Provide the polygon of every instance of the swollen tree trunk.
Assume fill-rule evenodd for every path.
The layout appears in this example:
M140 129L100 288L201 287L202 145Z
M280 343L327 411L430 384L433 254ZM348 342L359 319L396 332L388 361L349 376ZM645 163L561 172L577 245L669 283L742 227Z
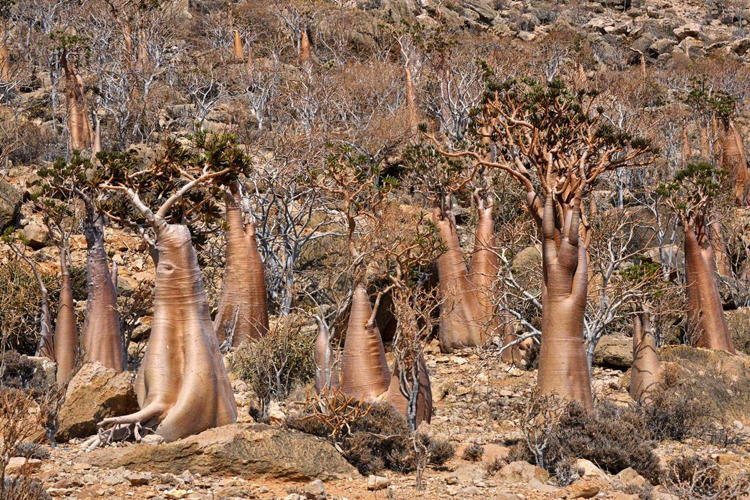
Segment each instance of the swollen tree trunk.
M732 277L733 275L730 259L722 232L721 224L716 219L709 224L710 237L715 254L716 268L720 276L728 277Z
M40 338L37 350L37 356L46 357L51 360L55 361L55 350L54 341L51 324L51 317L49 309L49 305L48 292L36 270L33 271L37 276L37 280L40 286L41 295L40 304Z
M68 60L66 55L63 55L61 63L63 67L65 78L65 92L68 114L68 125L70 137L70 147L74 150L79 150L90 149L92 145L93 137L91 126L88 117L87 107L85 101L83 82L72 63Z
M545 203L542 220L543 246L543 287L542 336L537 385L541 394L556 394L564 398L576 401L589 410L593 406L589 371L583 341L583 323L587 294L587 262L586 249L578 240L580 216L580 201L574 201L572 206L565 206L563 215L564 225L559 235L559 244L555 241L556 230L553 197L550 193Z
M493 206L492 201L486 202L480 199L478 207L478 224L476 229L474 249L471 261L471 270L469 281L473 284L478 306L479 313L476 318L480 328L480 341L483 345L491 335L498 332L500 327L493 297L493 286L498 274L499 264L499 259L495 250L496 244L494 231Z
M634 316L633 345L633 361L631 369L630 394L636 402L647 401L650 393L657 387L661 380L661 367L651 322L648 311L638 313Z
M86 314L82 337L83 358L85 362L99 362L109 368L121 371L125 369L125 353L120 328L120 320L117 308L117 295L108 264L108 260L104 246L104 233L103 216L91 207L87 207L87 219L84 229L87 242L87 303Z
M61 274L61 284L59 306L56 321L55 329L54 354L57 367L56 380L59 385L65 385L71 378L75 365L77 353L77 336L75 314L73 297L72 282L67 262L67 249L63 247L60 252Z
M705 348L723 350L734 353L735 351L724 315L717 282L716 266L713 248L703 229L697 229L687 223L682 223L685 235L685 249L686 285L688 297L688 328L693 346Z
M476 319L479 313L479 304L468 276L466 264L464 261L454 221L449 212L444 218L438 208L433 214L433 219L439 231L439 235L446 250L438 259L438 265L439 285L442 299L440 315L439 334L440 345L443 352L451 352L456 349L473 346L478 346L482 344L482 335Z
M244 341L260 337L268 333L268 316L264 269L255 237L255 229L252 223L244 224L237 196L227 193L226 198L227 241L226 264L222 295L214 324L217 336L220 342L226 342L234 348Z
M727 170L734 182L734 196L737 204L744 207L750 203L750 172L748 168L743 142L741 137L732 121L728 121L723 127L721 139L722 151L722 167Z
M353 293L350 314L342 359L341 388L344 393L354 398L364 401L370 401L374 400L388 389L390 382L390 375L386 360L381 336L377 327L374 323L369 297L364 284L360 283L355 288Z
M233 54L235 59L240 61L244 59L244 50L242 41L239 32L236 30L234 30L233 37Z
M330 337L329 328L321 318L317 318L319 328L319 332L315 343L314 360L316 368L315 373L315 389L318 394L338 387L340 374L333 359L333 354L330 345Z
M196 255L188 228L183 225L169 225L161 219L157 224L157 249L159 253L154 301L154 314L149 342L136 382L136 392L141 410L131 415L106 419L100 425L137 423L156 428L156 432L169 442L207 429L236 422L237 412L233 394L210 319L207 300Z

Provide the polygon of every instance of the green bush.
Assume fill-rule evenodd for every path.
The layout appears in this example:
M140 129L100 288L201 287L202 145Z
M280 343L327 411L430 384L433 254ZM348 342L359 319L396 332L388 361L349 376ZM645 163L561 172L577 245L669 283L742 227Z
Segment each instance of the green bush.
M305 384L314 376L313 348L316 334L314 330L304 329L305 322L294 316L286 316L263 337L243 344L232 355L230 365L233 372L241 379L248 382L258 399L261 420L267 418L268 406L272 399L283 400L296 385Z

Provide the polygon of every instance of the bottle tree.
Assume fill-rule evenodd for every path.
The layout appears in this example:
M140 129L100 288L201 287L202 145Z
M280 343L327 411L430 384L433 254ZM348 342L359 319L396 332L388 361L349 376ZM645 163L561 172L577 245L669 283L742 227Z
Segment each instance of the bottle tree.
M486 67L487 88L480 108L474 113L473 134L467 143L446 149L436 137L429 136L443 156L467 159L474 164L502 170L525 189L528 211L540 227L543 239L542 341L537 386L540 393L553 393L579 402L585 407L592 408L590 378L583 342L583 323L587 294L587 256L581 233L581 206L593 183L599 176L615 169L649 164L652 149L649 143L610 126L596 107L596 93L571 91L560 81L540 83L531 79L498 81Z
M688 340L693 346L735 352L724 314L718 286L718 278L716 268L715 250L710 231L712 203L722 192L721 185L727 172L707 162L689 163L685 168L678 171L671 182L661 184L657 193L665 198L665 202L678 217L684 232L684 244L688 323Z
M177 439L236 421L236 405L209 313L208 302L190 230L186 224L177 222L199 218L203 223L218 216L218 207L215 201L250 166L250 160L231 135L210 135L202 132L195 135L188 145L169 138L155 159L142 159L134 152L99 154L103 166L96 179L99 189L110 195L106 210L142 227L143 232L154 236L157 261L151 336L136 380L136 391L141 409L134 414L106 419L101 422L102 426L140 425L151 428L168 441Z
M87 300L85 316L81 339L82 358L84 362L98 362L109 368L121 371L125 369L126 359L117 304L117 293L105 246L105 215L98 206L98 194L95 188L95 178L100 167L76 150L69 160L58 159L52 167L40 170L39 174L44 180L44 197L68 203L76 199L81 201L83 205L82 227L87 243L86 277L87 291Z

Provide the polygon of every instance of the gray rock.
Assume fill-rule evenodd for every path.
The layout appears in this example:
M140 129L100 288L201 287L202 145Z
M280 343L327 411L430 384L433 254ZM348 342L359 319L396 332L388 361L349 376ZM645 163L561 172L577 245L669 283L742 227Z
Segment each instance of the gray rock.
M45 247L49 239L50 231L46 225L33 222L24 227L23 232L24 239L25 239L28 246L35 250Z
M370 475L367 479L367 489L372 491L376 491L380 490L385 489L390 485L390 479L386 478L386 477L374 475Z
M690 23L674 29L673 31L674 35L679 39L677 40L682 40L688 37L698 38L701 34L702 28L699 24L695 23Z
M673 48L676 44L675 40L669 39L659 39L654 42L649 46L648 50L649 54L653 57L659 56L659 55L671 52Z

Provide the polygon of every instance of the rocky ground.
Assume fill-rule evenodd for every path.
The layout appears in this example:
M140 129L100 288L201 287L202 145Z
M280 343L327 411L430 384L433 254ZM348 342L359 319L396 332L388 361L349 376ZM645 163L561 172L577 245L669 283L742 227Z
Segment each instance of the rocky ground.
M148 438L148 444L121 443L87 453L80 438L51 448L49 457L30 461L27 471L42 481L49 494L56 498L164 499L317 498L484 498L509 499L573 498L632 499L644 498L632 492L640 490L647 481L630 468L611 476L583 459L574 464L580 477L567 487L558 487L545 470L524 462L507 462L512 445L522 438L513 408L529 398L537 374L502 364L495 353L469 351L448 355L439 354L433 345L426 359L432 374L436 411L427 433L448 439L456 448L456 455L440 468L427 468L422 491L415 488L415 475L384 472L379 476L363 477L347 464L326 441L282 427L283 413L293 413L299 402L287 401L273 408L271 425L254 424L245 406L252 398L241 381L234 382L241 413L239 424L204 432L198 436L167 444ZM743 425L750 423L738 413L738 419L729 423L736 435L732 445L725 447L698 442L661 442L655 452L662 459L696 451L715 460L723 470L745 470L750 467L750 427ZM621 367L629 362L625 341L611 340L597 357L600 365L594 369L594 388L597 399L628 405L627 374ZM734 371L732 363L747 367L750 362L742 355L737 362L718 357L710 364ZM483 455L476 462L463 458L465 448L474 444L483 446ZM651 489L651 499L676 499L661 485ZM96 375L84 374L90 387L98 387ZM62 426L69 426L70 416L61 415ZM14 460L10 472L17 473L19 459ZM95 388L90 397L99 397Z

